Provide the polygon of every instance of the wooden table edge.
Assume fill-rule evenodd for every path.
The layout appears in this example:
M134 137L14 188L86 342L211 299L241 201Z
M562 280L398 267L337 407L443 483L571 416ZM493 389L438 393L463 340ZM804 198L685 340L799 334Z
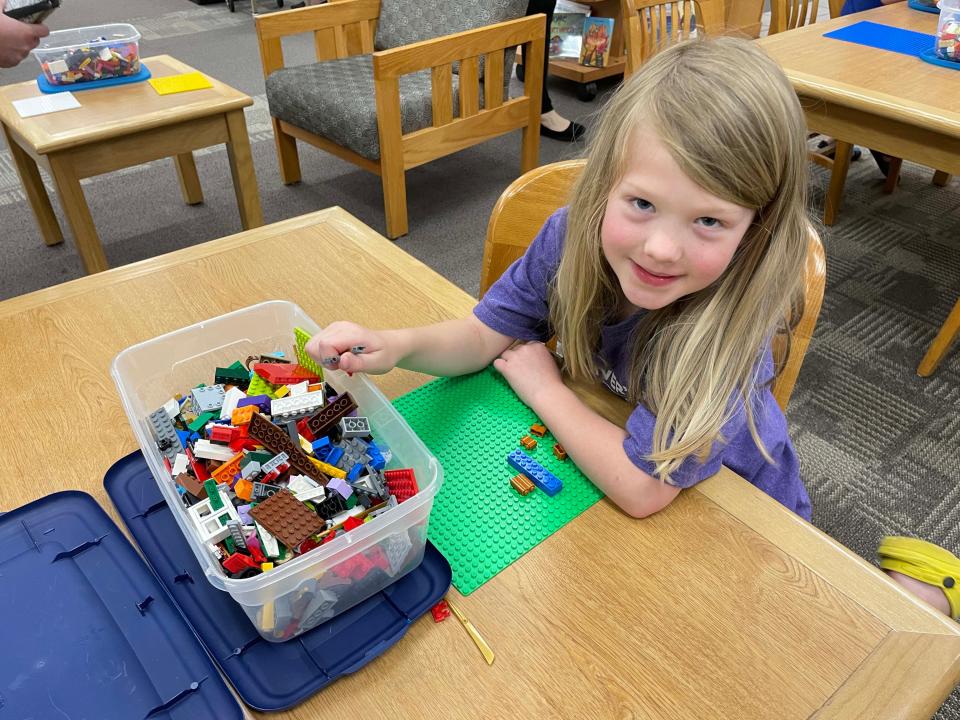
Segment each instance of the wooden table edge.
M773 499L724 467L718 474L697 485L693 488L762 537L814 572L889 627L892 631L944 636L960 640L960 625L921 601L888 578L881 570L798 516L784 509ZM815 545L809 541L814 538L818 539Z
M232 111L241 110L254 104L253 98L205 73L199 71L213 83L213 90L223 89L236 93L236 96L224 98L214 103L186 111L174 122L161 116L145 120L140 124L126 128L108 128L80 139L51 140L47 142L40 141L29 132L22 132L22 121L31 118L21 118L8 98L0 92L0 123L10 128L17 128L17 136L30 144L31 154L44 155L104 141L102 140L132 135L147 130L175 125L214 115L225 114ZM158 55L141 59L148 67L150 61L166 61L177 67L183 72L191 72L197 70L168 55ZM36 81L26 81L12 86L32 84Z
M900 720L926 720L932 717L960 680L960 637L898 631L891 631L812 716L810 720L840 720L884 718L896 718Z

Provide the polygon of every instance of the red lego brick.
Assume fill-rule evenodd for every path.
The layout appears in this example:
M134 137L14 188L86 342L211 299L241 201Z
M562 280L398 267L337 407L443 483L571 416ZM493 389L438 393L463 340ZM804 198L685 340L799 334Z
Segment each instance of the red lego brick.
M254 561L251 557L240 553L234 553L221 563L225 569L232 573L236 573L248 568L255 568L259 569L259 564Z
M435 622L439 623L449 617L451 614L450 608L445 600L441 600L431 608L431 613Z
M392 495L396 497L398 504L416 495L419 490L413 469L403 469L387 470L383 473L388 489Z
M272 384L296 384L304 381L315 382L320 379L316 374L299 365L288 363L255 363L253 369L255 373Z
M344 521L343 525L343 529L348 532L354 529L363 525L363 521L351 516Z

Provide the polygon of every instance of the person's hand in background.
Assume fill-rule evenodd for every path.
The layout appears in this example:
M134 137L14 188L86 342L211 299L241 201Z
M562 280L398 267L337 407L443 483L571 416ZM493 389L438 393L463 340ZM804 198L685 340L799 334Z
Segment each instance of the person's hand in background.
M32 24L20 21L9 17L0 11L0 67L11 68L19 64L39 43L40 39L49 34L49 30L44 24ZM0 0L0 8L4 8L7 0Z

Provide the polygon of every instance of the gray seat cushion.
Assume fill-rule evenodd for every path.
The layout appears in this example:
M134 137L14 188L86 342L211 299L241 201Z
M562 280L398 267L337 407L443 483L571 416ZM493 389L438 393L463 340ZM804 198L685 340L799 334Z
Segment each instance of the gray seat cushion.
M380 147L377 123L373 72L371 55L360 55L346 58L281 69L271 74L266 81L266 94L271 115L343 146L370 160L380 160ZM400 77L401 126L404 134L432 125L431 73L427 70ZM454 113L459 105L458 78L453 76Z
M412 43L468 30L524 16L528 0L483 0L472 2L454 2L450 0L382 0L374 47L379 50L404 46Z

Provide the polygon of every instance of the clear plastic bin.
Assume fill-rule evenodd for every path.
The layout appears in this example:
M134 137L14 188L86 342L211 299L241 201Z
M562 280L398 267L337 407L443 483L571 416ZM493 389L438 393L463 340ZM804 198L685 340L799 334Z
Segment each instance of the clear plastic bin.
M960 63L960 0L939 0L940 13L937 30L935 50L937 56L942 59Z
M54 31L40 41L39 46L32 51L40 63L43 73L50 84L61 86L133 75L140 71L139 40L141 35L132 25L122 23L76 28Z
M227 577L210 549L200 542L148 428L148 416L177 393L203 382L209 383L215 368L255 354L292 350L295 326L314 334L320 329L295 303L270 301L243 309L137 344L119 353L110 369L131 425L155 480L211 585L228 593L240 604L260 634L270 642L293 638L383 589L419 565L422 560L433 499L442 484L442 467L384 396L362 373L349 377L344 372L325 370L325 377L338 391L348 391L358 403L360 413L369 419L374 437L392 450L389 468L413 467L420 491L387 513L268 572L244 580ZM364 557L384 553L392 559L395 572L361 573Z

